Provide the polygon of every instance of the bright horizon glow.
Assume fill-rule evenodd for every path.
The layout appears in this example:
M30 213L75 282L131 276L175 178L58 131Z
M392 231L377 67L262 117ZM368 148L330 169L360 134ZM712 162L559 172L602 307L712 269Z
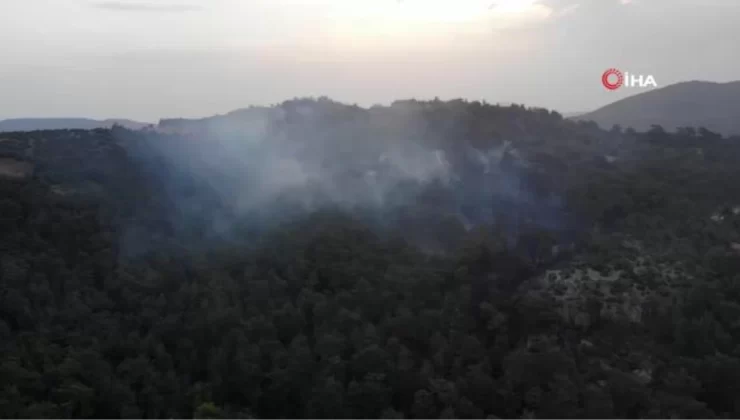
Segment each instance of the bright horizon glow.
M568 111L588 111L623 97L629 92L607 92L600 83L600 75L613 65L657 76L662 86L686 80L736 81L740 65L736 32L740 6L739 0L179 0L0 0L0 49L4 65L0 66L0 92L9 100L0 105L0 118L55 116L124 117L152 122L163 117L201 117L253 105L279 103L287 98L325 95L343 102L368 106L401 98L467 98L520 103Z
M327 24L322 31L338 45L351 45L353 48L373 44L379 47L392 47L410 42L419 48L426 44L439 46L448 42L461 42L460 35L484 36L494 30L516 26L525 22L545 20L551 16L553 10L536 0L320 0L319 6L323 6L324 14Z
M538 4L540 0L324 0L324 4L328 9L332 19L357 19L394 21L398 23L463 23L493 17L514 17L518 15L530 13L543 6Z

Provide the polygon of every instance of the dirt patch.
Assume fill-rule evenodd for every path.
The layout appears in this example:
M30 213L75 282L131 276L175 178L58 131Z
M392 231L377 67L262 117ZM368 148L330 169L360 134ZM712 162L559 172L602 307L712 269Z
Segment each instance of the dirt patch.
M10 158L0 158L0 176L19 178L27 177L32 173L33 165L27 162L22 161Z

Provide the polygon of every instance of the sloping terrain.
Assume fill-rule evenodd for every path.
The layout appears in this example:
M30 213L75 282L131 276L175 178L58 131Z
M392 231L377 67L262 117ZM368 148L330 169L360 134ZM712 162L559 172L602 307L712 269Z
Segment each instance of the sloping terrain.
M279 106L247 110L215 123L200 120L183 132L139 132L122 129L40 131L2 135L0 158L27 162L35 168L29 177L0 177L0 378L0 414L4 417L387 418L728 418L740 416L736 402L740 378L740 255L740 186L728 181L740 177L740 142L708 132L614 133L543 110L454 101L400 101L391 106L363 109L323 99L287 101Z
M134 130L143 129L151 124L124 119L114 119L98 120L82 118L19 118L13 119L0 120L0 132L28 131L47 130L78 129L82 129L89 130L99 128L110 128L115 124Z
M592 112L570 117L577 120L594 121L605 129L609 129L614 125L619 125L623 128L631 127L640 131L645 131L653 125L661 125L665 130L674 131L679 128L690 127L697 129L701 127L726 135L740 135L740 81L722 83L691 81L672 85L638 94L613 103Z

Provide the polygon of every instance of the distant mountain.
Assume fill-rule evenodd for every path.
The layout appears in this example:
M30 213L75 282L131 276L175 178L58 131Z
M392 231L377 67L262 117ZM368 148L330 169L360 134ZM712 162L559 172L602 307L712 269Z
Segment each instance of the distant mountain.
M691 81L671 85L620 100L592 112L569 118L580 120L593 120L603 128L608 129L617 123L624 128L631 127L639 131L649 129L652 124L657 124L670 131L686 126L701 127L727 135L740 135L740 81L721 83L698 81Z
M269 121L280 120L284 111L280 108L256 106L252 106L247 108L241 108L227 113L201 118L165 118L160 120L155 129L160 132L177 133L183 134L183 133L206 132L213 134L239 133L251 130L258 130ZM312 107L308 107L306 110L312 109Z
M21 131L49 130L62 129L84 129L109 128L116 124L123 126L129 129L136 130L150 126L150 124L126 119L114 119L98 120L83 118L20 118L18 119L12 119L0 120L0 132Z
M586 114L588 112L564 112L560 114L563 115L564 118L568 118L573 119L578 116Z

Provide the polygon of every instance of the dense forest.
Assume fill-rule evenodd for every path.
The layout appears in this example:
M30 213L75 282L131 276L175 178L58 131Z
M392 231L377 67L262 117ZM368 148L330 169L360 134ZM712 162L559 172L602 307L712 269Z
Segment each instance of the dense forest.
M690 126L670 133L655 125L647 132L569 121L548 110L461 101L400 101L386 107L360 108L322 98L292 100L273 107L248 109L227 119L159 130L133 131L124 128L1 133L0 143L0 417L29 418L740 418L740 184L740 140Z

